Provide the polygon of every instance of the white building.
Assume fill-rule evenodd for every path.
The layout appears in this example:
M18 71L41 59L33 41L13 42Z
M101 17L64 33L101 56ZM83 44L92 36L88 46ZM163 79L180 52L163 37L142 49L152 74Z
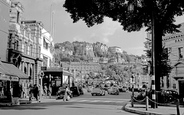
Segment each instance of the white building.
M47 67L47 68L52 66L53 58L53 54L54 44L53 39L51 35L48 31L43 28L42 28L41 32L42 30L41 40L40 38L41 42L41 59L43 60L42 65L42 67Z

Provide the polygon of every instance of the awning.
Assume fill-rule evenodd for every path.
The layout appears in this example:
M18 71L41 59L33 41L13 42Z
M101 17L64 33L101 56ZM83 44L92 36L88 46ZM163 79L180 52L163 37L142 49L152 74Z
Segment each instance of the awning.
M20 79L16 76L13 76L9 74L9 72L5 70L4 64L0 61L0 80L6 80L11 81L9 80L13 81L17 81Z
M12 76L16 76L21 79L27 79L30 77L24 73L15 66L13 64L6 62L2 62L2 68L5 70L5 74ZM15 79L13 77L10 79Z
M47 70L43 70L44 73L59 73L63 72L63 76L64 75L68 76L71 75L73 74L68 71L63 70L61 67L49 67L51 68L47 68Z

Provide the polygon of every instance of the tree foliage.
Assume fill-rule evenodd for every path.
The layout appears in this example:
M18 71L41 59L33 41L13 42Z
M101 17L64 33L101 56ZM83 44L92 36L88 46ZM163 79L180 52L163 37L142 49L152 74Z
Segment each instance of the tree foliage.
M154 48L155 54L154 56L156 61L155 64L155 77L156 75L155 81L156 83L160 84L160 79L161 75L160 68L162 48L162 36L167 33L179 32L178 31L177 27L181 27L178 25L174 24L175 20L175 16L179 16L183 15L184 9L184 1L182 0L66 0L63 6L67 9L65 10L70 13L71 18L72 18L74 23L80 20L84 21L88 27L90 27L96 24L100 24L104 21L104 17L107 17L112 18L113 21L118 21L123 27L123 29L129 32L136 31L138 31L145 26L147 31L154 30L155 39L154 41L157 46ZM156 90L160 90L160 86L156 84Z
M66 11L70 13L74 23L80 20L80 19L84 21L89 27L93 26L93 25L102 23L104 17L109 17L116 21L120 22L123 27L123 29L129 31L129 32L134 31L139 31L143 26L148 27L148 29L151 29L151 24L152 12L154 9L154 13L156 20L157 18L158 23L162 24L162 28L163 32L164 33L176 31L177 26L172 23L176 20L174 20L174 16L181 16L184 10L183 11L184 6L184 2L181 0L66 0L64 6L66 9ZM133 11L129 11L129 7L131 3L134 7Z
M161 54L160 68L162 68L160 71L162 77L165 76L169 76L170 73L172 68L170 64L170 61L168 57L168 51L166 47L165 49L164 45L161 50L162 53ZM145 44L145 46L146 50L145 50L147 57L151 59L152 55L151 51L152 53L152 48L150 47L151 41L150 39L146 38L146 40L144 44ZM151 60L149 61L148 62L151 67L152 68L151 64L152 66L152 61ZM151 70L150 74L153 74Z

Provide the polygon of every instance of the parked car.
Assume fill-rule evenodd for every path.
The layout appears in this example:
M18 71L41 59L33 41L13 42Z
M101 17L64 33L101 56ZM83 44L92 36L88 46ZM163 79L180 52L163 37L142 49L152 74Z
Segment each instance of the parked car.
M119 92L126 92L127 91L127 87L123 86L119 86L119 88L118 86Z
M177 98L178 100L179 96L179 95L177 91L170 89L166 89L168 90L162 90L161 93L163 99L165 103L167 103L171 102L176 101Z
M79 90L80 95L83 95L84 93L83 88L79 86L78 88Z
M115 95L119 95L119 91L118 87L112 87L107 90L108 94Z
M158 102L161 103L171 103L177 101L175 100L180 98L178 92L172 89L163 89L160 91L156 91L156 94L158 98ZM134 97L138 100L141 100L145 98L146 97L146 93L150 99L151 99L152 95L152 91L151 90L147 92L147 94L145 91L141 91L137 96L138 97Z
M79 96L80 94L79 88L76 86L72 86L74 87L70 87L71 92L72 90L73 98L75 96Z
M93 88L91 92L92 97L93 96L95 95L98 96L96 95L105 96L105 90L104 90L101 88Z

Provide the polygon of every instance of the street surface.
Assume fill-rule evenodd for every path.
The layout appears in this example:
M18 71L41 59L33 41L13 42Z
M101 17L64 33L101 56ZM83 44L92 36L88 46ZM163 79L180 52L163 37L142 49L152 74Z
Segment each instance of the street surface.
M48 102L34 103L25 105L10 107L1 107L0 110L0 115L137 115L135 114L126 112L122 110L122 108L126 101L130 100L130 93L120 93L120 95L108 95L108 94L105 96L91 96L90 93L88 93L81 96L72 98L71 100L67 102L63 102L62 100L58 100L53 102Z

